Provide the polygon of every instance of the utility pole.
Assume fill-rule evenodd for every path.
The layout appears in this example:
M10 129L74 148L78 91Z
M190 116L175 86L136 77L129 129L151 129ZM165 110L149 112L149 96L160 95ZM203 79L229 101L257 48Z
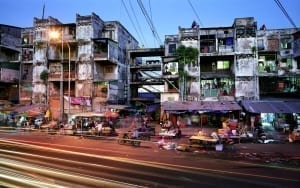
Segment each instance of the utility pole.
M62 47L61 54L61 70L60 85L60 118L61 122L63 120L64 110L64 104L63 83L63 64L64 58L63 43L63 27L62 25L61 32L61 49Z

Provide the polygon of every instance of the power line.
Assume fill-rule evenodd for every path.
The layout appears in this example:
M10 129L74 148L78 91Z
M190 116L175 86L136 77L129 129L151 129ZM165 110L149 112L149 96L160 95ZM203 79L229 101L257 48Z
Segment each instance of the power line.
M283 13L294 27L294 28L298 28L297 27L296 25L288 14L286 10L283 6L279 0L274 0L275 2L281 10Z
M200 18L197 13L193 5L190 0L188 0L189 4L191 7L194 13L195 14L200 25L203 27L203 25L200 19Z
M150 19L153 20L152 14L151 1L152 0L148 0L148 3L150 15ZM155 43L155 39L153 39L154 41L153 42Z
M142 39L136 27L135 26L135 25L130 15L125 3L124 4L124 0L122 0L122 3L130 20L137 34L140 41L142 41Z
M145 45L147 45L147 43L144 36L140 25L136 15L134 9L132 5L131 0L129 0L130 7L132 11L136 22L138 27L139 31L140 32Z
M146 19L147 22L150 27L151 30L155 38L161 46L163 44L162 41L159 36L152 21L149 16L142 2L140 1L142 0L137 0L139 6L142 11L143 14Z

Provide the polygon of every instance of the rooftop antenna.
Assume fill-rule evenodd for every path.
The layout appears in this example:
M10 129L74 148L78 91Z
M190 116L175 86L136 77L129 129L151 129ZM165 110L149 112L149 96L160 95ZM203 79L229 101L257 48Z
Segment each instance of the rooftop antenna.
M45 4L44 2L42 13L42 19L44 19L45 6Z

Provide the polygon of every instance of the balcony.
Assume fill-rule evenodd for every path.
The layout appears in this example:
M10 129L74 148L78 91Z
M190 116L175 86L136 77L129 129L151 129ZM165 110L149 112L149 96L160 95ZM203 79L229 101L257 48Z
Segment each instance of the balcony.
M61 76L60 72L51 72L50 71L48 80L51 81L59 81L61 80ZM77 79L76 72L74 71L70 71L70 80L73 81ZM63 80L66 81L69 79L69 73L68 71L64 71L63 74Z
M118 44L114 41L110 39L106 38L95 38L97 39L93 39L94 43L94 51L93 55L94 57L94 61L100 61L105 63L106 64L116 64L118 61Z
M198 40L198 28L179 28L180 38L180 40L188 40L186 39L194 40Z

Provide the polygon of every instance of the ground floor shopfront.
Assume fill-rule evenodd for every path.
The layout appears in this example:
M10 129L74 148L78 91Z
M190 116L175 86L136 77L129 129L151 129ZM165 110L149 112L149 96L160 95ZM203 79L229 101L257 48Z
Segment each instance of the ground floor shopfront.
M258 123L270 124L270 125L275 127L277 129L281 129L286 130L284 129L292 128L297 129L300 124L300 101L296 100L297 101L242 101L241 105L247 114L247 116L246 120L250 125L254 126Z
M181 126L197 126L201 127L203 126L218 127L222 127L222 122L228 119L232 119L233 120L238 121L240 117L240 113L242 109L240 105L233 101L187 101L183 102L179 101L172 102L165 102L161 103L161 119L162 123L170 120L173 125L176 125L180 123Z

